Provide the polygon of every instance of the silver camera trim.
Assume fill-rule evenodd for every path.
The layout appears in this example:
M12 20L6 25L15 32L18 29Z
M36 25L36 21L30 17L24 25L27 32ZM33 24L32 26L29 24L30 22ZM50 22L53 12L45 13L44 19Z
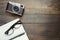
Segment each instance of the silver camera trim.
M17 14L20 12L20 8L24 9L24 5L19 3L9 1L8 3L12 5L12 11L7 10L7 11L18 15L22 15L21 14ZM19 8L19 11L18 12L14 11L13 7L16 6ZM23 7L20 6L23 5Z

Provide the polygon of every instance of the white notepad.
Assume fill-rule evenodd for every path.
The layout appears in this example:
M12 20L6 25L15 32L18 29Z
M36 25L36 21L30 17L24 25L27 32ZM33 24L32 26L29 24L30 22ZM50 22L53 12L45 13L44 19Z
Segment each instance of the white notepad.
M10 40L11 38L12 40L29 40L28 37L23 27L23 25L22 24L20 24L20 27L18 29L15 29L15 28L13 29L14 31L12 35L7 35L5 34L6 30L8 30L10 28L10 26L17 22L18 20L21 20L19 18L14 20L10 22L5 24L4 25L0 26L0 40ZM21 34L24 33L23 35L20 36L18 36L19 35ZM16 38L14 38L15 36ZM14 39L12 39L13 37ZM16 37L17 36L17 37Z

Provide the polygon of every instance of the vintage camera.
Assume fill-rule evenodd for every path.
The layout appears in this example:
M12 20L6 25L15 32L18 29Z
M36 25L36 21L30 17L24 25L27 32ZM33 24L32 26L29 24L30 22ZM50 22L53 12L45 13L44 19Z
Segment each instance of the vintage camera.
M16 14L22 16L24 12L24 8L25 9L23 4L21 4L9 1L7 4L7 6L6 11Z

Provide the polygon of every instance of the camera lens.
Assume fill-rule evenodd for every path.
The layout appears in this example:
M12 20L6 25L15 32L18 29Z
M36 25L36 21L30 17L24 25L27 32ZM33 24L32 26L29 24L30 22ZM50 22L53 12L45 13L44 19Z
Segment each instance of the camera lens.
M13 7L14 11L18 12L19 10L20 9L16 6Z

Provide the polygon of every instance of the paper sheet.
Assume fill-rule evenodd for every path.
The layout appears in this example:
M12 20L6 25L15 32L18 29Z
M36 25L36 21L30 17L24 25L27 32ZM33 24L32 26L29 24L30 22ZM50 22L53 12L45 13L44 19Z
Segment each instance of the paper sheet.
M10 26L16 22L18 21L16 20L18 19L14 20L8 23L1 26L0 27L0 40L8 40L20 34L24 33L24 35L17 37L14 39L11 40L29 40L27 35L24 29L22 24L19 25L21 26L17 29L13 29L14 31L12 35L5 35L5 29L6 31L9 27Z

